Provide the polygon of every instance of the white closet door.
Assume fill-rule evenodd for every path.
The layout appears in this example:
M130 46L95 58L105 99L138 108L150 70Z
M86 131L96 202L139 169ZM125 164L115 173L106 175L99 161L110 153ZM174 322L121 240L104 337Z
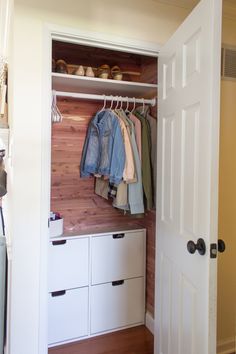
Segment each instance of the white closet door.
M216 354L216 259L210 257L210 245L217 242L218 184L218 145L219 127L221 20L222 5L221 0L202 0L160 52L159 63L159 82L158 171L157 240L156 269L155 354ZM194 254L189 253L187 247L188 241L192 240L192 251L201 237L206 245L206 254L200 255L197 249Z

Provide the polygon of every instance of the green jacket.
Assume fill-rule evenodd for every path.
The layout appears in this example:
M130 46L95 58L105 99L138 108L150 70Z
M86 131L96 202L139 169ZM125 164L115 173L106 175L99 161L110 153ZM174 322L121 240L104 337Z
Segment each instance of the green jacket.
M148 210L152 209L153 205L153 188L151 172L151 143L150 128L149 123L146 118L142 116L139 112L135 111L135 116L140 120L142 128L142 162L141 160L142 168L142 178L144 193L146 201L146 207Z

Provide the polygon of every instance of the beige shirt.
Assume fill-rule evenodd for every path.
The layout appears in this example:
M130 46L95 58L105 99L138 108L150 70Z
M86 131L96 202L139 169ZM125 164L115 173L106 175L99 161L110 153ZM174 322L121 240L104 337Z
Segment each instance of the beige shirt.
M127 183L133 183L137 182L135 165L132 148L130 140L129 132L127 128L125 123L121 117L118 111L115 112L115 113L119 121L123 138L124 139L124 143L126 158L124 170L123 175L123 180Z

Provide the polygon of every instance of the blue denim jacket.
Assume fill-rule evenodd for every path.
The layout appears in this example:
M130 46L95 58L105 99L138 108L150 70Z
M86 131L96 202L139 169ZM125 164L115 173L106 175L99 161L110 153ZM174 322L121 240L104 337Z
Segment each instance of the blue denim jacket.
M108 176L111 183L118 184L121 182L125 164L125 151L123 139L119 122L114 113L110 110L103 110L105 111L98 112L92 120L89 126L83 149L82 157L80 165L80 173L81 177L87 177L93 174L98 174Z

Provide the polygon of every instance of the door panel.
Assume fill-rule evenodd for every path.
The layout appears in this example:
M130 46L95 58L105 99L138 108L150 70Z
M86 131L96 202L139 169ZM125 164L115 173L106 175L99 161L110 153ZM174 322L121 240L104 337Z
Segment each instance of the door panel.
M157 214L156 295L155 299L156 305L155 354L215 354L215 334L216 260L210 258L210 243L217 241L218 146L219 124L220 62L221 32L221 8L222 4L220 0L202 0L160 52L159 59L159 110L158 129ZM190 254L187 249L187 243L190 239L196 243L199 238L203 238L207 248L206 254L202 256L197 252Z
M199 128L200 104L199 102L183 109L181 127L182 125L181 142L182 143L181 150L181 162L182 160L181 171L182 184L181 193L181 206L180 225L181 233L189 238L191 235L195 240L197 239L198 211L199 210L198 199L199 187L198 189L199 179L199 145L200 141Z

